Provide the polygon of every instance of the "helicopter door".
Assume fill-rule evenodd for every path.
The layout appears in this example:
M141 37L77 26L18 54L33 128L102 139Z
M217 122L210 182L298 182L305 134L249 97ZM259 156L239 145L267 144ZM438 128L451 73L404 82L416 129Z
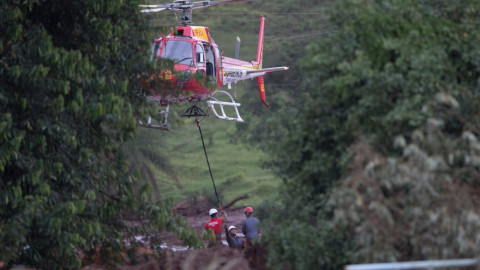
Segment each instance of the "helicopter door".
M201 44L196 44L195 50L196 54L196 59L197 67L204 67L205 65L205 57L204 50Z
M196 71L197 76L201 76L196 78L202 78L201 81L204 81L205 79L206 74L205 65L206 65L205 60L205 55L203 46L199 43L195 45L195 57L197 70Z
M204 44L206 56L206 67L207 79L209 75L211 79L216 80L215 63L215 56L213 50L213 49L209 44L205 43Z
M218 82L217 82L219 87L221 87L223 84L223 71L221 55L219 50L217 46L215 46L214 49L215 49L216 61L216 65Z

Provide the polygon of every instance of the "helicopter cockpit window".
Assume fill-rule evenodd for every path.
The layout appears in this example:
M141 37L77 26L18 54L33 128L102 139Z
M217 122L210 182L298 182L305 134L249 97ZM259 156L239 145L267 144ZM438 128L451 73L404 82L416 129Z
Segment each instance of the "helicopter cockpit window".
M205 59L203 46L202 46L199 44L197 44L195 48L196 58L197 66L202 67L205 65Z
M179 64L187 65L189 66L193 66L193 55L191 43L186 41L178 40L168 40L165 45L161 57L170 59Z

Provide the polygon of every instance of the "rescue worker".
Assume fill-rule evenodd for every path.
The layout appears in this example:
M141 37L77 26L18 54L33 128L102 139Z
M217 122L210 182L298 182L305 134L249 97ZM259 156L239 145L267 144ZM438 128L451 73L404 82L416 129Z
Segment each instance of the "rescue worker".
M210 221L206 223L205 228L208 232L209 229L213 231L215 235L216 241L220 241L221 239L221 231L224 220L223 218L217 218L218 213L217 209L213 208L209 210L209 214L211 218L211 220ZM219 214L222 215L222 213Z
M251 207L246 207L244 212L245 212L246 219L243 221L242 226L242 231L245 236L246 240L247 246L251 246L252 244L252 240L258 237L260 232L259 233L258 226L260 222L257 218L253 217L253 208Z
M226 238L227 242L229 247L234 248L240 249L240 250L246 247L246 242L243 238L243 241L236 233L236 227L232 225L227 228L227 226L225 223L224 228L225 226Z

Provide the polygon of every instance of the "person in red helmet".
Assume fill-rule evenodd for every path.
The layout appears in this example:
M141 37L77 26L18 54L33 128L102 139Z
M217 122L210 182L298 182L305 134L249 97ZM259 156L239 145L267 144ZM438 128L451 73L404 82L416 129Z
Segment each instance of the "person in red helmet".
M260 222L257 218L253 217L253 208L251 207L246 207L244 212L245 212L246 219L243 221L242 226L242 231L245 236L247 244L247 246L251 246L252 244L252 240L258 237L260 232L259 231L258 226Z
M205 224L205 228L207 231L212 229L215 235L216 239L217 242L221 240L221 231L224 220L223 218L217 218L218 212L215 208L213 208L209 210L209 214L211 218L211 220ZM219 214L222 216L223 212Z

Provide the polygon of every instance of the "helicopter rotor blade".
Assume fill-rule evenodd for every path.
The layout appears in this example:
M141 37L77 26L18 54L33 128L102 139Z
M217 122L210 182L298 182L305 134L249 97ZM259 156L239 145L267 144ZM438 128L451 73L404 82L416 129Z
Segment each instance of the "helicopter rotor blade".
M194 9L204 8L220 4L235 2L249 2L254 0L228 0L206 1L197 1L193 2L190 0L175 0L171 3L167 4L160 5L162 4L143 4L138 6L143 9L139 10L143 13L153 13L160 12L166 10L172 10L177 13L183 13L182 20L181 24L186 25L191 24L191 11ZM190 13L190 16L186 16L187 13Z
M153 13L162 11L168 9L166 8L147 8L149 9L145 9L139 10L143 13Z
M168 10L174 8L174 6L170 4L160 5L162 4L143 4L145 5L140 5L138 6L145 9L141 9L141 12L144 13L152 13L159 12L164 10Z
M221 4L225 3L236 2L250 2L254 0L219 0L217 1L210 1L210 4L213 5Z
M226 3L237 2L250 2L254 0L219 0L217 1L202 1L192 2L192 9L195 9L204 8L212 6Z
M152 13L159 12L165 10L172 10L177 12L181 12L183 11L192 9L192 5L193 6L191 1L178 1L178 0L168 4L143 4L138 6L145 9L140 10L143 13Z
M141 4L140 6L139 4L139 7L144 8L156 8L161 7L163 6L164 8L164 5L152 4L147 4L149 5L145 4Z

